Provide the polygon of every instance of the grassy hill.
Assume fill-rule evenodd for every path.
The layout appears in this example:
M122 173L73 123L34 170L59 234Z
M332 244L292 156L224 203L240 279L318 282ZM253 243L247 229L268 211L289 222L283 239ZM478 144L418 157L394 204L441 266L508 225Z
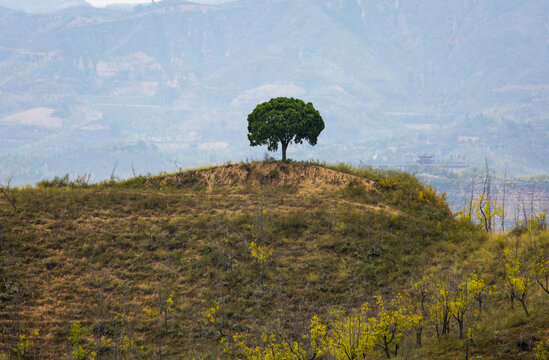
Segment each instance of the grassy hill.
M471 352L486 358L534 358L536 345L549 336L549 301L532 277L528 285L527 317L517 301L514 311L501 311L509 302L502 284L504 250L513 246L517 261L537 255L546 256L549 249L548 232L486 236L469 223L456 223L442 197L409 174L302 163L259 162L229 165L156 176L137 177L126 181L89 184L83 179L58 178L30 187L10 189L7 193L16 209L4 197L0 199L1 288L0 299L0 353L9 358L142 359L243 358L243 346L232 341L237 333L251 346L261 346L262 335L272 333L285 341L303 341L315 314L328 324L335 308L348 315L378 295L388 300L411 289L410 282L431 276L430 289L443 282L455 292L462 277L475 272L490 286L496 286L486 304L483 326L471 343ZM412 326L403 333L400 356L411 358L463 358L464 341L458 338L453 319L450 334L437 338L433 321L425 317L424 346L413 346ZM317 358L330 359L327 352Z

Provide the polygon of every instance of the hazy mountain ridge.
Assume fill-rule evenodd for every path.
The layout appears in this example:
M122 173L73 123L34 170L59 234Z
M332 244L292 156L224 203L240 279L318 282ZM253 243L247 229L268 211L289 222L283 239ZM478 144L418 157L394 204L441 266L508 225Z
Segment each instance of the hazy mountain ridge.
M0 6L14 9L31 13L49 13L54 12L71 7L78 6L92 6L85 0L38 0L40 1L32 0L0 0Z
M458 153L474 160L480 143L488 155L517 165L516 172L549 171L541 159L547 157L547 116L549 108L549 54L548 3L529 1L520 3L491 1L483 2L419 1L402 3L397 1L243 1L214 5L168 0L156 4L136 7L131 11L77 7L50 14L36 15L0 10L0 133L2 153L11 155L37 153L50 159L46 177L59 172L91 172L100 179L118 158L101 157L104 167L75 166L63 170L55 165L60 152L83 148L121 147L143 140L157 151L150 156L159 160L143 165L144 171L157 171L176 160L185 166L262 154L264 149L251 151L246 144L245 117L257 103L273 96L297 96L313 102L324 116L327 126L315 150L303 147L292 150L289 156L370 161L374 155L385 162L412 158L420 151L428 151L442 157ZM527 155L517 155L516 148L495 149L493 135L483 133L475 147L460 142L466 119L502 119L534 128L533 135L539 137ZM25 112L37 108L54 109L53 116L62 120L60 127L46 127L42 123L59 124L49 118L30 121L32 125L13 122ZM0 171L30 180L38 180L19 173L0 157ZM120 166L121 175L128 176L130 163ZM91 149L83 158L95 157Z

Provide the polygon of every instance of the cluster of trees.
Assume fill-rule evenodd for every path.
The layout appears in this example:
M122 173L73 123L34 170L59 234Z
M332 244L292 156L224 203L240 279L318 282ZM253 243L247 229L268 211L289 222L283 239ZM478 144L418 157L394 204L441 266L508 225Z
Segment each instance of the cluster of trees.
M457 220L463 223L472 222L476 224L482 229L487 232L495 231L499 228L500 230L504 231L512 227L526 229L537 229L542 230L547 228L547 224L545 204L541 204L539 200L534 201L536 188L535 183L530 190L530 194L524 197L515 188L514 195L510 187L510 181L508 181L506 174L499 181L499 185L495 184L496 175L489 167L487 159L485 164L480 184L476 182L474 174L471 178L468 190L469 194L464 194L467 199L465 206L461 210L456 213Z
M246 336L240 333L225 335L225 330L218 329L225 355L235 359L258 360L309 360L316 359L357 360L375 357L391 358L404 352L407 356L423 346L425 337L431 339L453 336L462 343L465 358L469 359L485 326L492 321L488 314L505 298L509 299L508 312L515 307L515 302L519 302L526 318L531 316L529 298L535 295L539 297L549 296L549 259L545 232L538 237L529 235L515 238L512 245L513 235L502 236L495 241L501 244L501 251L486 260L498 267L496 275L472 271L468 272L446 269L437 269L408 285L406 290L392 296L375 296L358 309L348 309L338 306L332 308L328 314L312 316L308 325L298 336L291 335L278 318L269 326L272 330L263 334L259 343L256 336ZM215 321L209 312L208 325L222 327L222 321ZM543 338L535 351L540 354L547 350ZM219 304L215 305L219 314Z
M358 310L346 310L340 307L333 307L328 315L323 317L315 316L311 319L307 331L298 342L285 335L279 324L276 330L262 335L262 344L248 345L243 335L237 334L228 339L222 338L226 353L232 358L255 360L287 359L308 360L317 358L345 360L366 359L373 355L382 355L387 358L396 356L403 345L407 337L415 339L416 346L421 346L424 330L428 325L432 326L438 336L449 335L453 319L458 326L460 339L464 337L470 325L468 315L472 312L479 317L480 311L473 309L473 302L477 300L479 310L488 291L484 282L473 275L451 290L448 284L435 281L432 277L426 277L412 285L407 293L398 294L390 299L376 295L372 303L365 302Z

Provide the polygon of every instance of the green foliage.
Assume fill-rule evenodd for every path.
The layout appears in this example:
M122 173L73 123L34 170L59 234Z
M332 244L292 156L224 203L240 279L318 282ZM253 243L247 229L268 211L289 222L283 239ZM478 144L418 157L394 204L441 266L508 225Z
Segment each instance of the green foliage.
M387 308L382 296L376 297L376 316L369 316L369 306L366 302L359 310L346 315L341 308L335 307L330 311L328 322L324 324L318 316L313 316L307 329L307 333L301 337L303 341L290 341L281 337L279 331L262 335L262 345L252 346L246 344L241 334L233 336L232 351L233 355L238 353L238 358L250 360L263 359L288 359L305 360L321 356L325 358L346 360L365 359L380 350L390 359L391 354L397 355L404 331L412 327L420 320L420 316L411 312L411 308L404 303L404 299L399 294L390 303Z
M390 302L390 308L386 308L385 302L381 296L377 296L377 316L369 319L370 332L373 339L373 344L384 352L387 358L390 358L390 348L394 347L394 356L398 355L399 346L403 339L403 334L405 330L410 329L417 325L421 320L421 315L413 312L411 307L406 303L401 294L396 294Z
M273 250L268 248L264 246L263 247L259 245L254 241L253 240L250 244L250 249L251 255L259 264L264 265L265 263L272 254Z
M71 348L70 353L66 354L66 360L95 360L97 355L94 345L89 339L91 333L90 329L84 326L80 322L76 322L71 325L70 333L68 338L69 344Z
M545 339L544 339L539 342L535 349L536 353L536 360L548 360L549 358L549 338Z
M464 274L459 272L445 273L435 268L433 275L425 276L412 284L407 295L398 294L389 297L375 296L376 301L372 304L364 303L361 307L347 310L339 306L331 308L329 315L322 318L315 314L311 319L311 324L301 335L294 338L302 340L291 342L279 337L279 331L263 335L262 344L251 345L239 334L237 348L242 349L239 359L303 359L307 356L333 360L375 359L380 356L390 358L399 354L399 350L406 351L406 357L415 352L417 358L449 359L460 358L465 351L465 358L492 358L493 353L510 354L501 358L512 359L530 349L530 354L538 359L547 358L547 341L542 339L537 345L516 340L516 334L493 330L494 316L499 319L507 318L509 328L519 328L525 331L537 321L531 322L528 316L516 317L513 312L506 314L497 300L510 291L503 286L507 280L496 277L490 278L495 274L483 273L483 278L475 272ZM533 250L539 255L546 251L549 243L541 238L534 238L532 244L525 244L517 253L522 260ZM437 332L427 331L428 336L439 335L438 341L434 343L432 338L427 337L427 344L418 342L415 347L410 346L410 336L421 334L424 323L432 323ZM483 261L509 269L509 265L501 263L496 252ZM507 337L511 347L500 348L502 340L501 336ZM453 330L449 323L452 318L456 320L459 331ZM541 319L540 328L544 329L548 322ZM487 285L487 281L495 281L503 285ZM543 309L543 298L538 298L539 305ZM541 317L546 316L547 312L542 310Z
M324 128L324 122L318 111L313 107L312 103L306 103L299 99L279 97L258 105L248 116L248 137L251 146L264 145L268 145L268 151L277 151L279 142L282 147L282 160L286 160L286 149L289 144L293 143L300 144L305 140L312 145L316 145L318 136Z
M515 300L518 300L521 304L527 316L529 315L526 303L527 295L531 285L533 268L531 260L526 262L521 261L516 252L508 248L504 250L505 253L504 260L506 287L509 293L512 307Z
M335 307L331 309L329 317L329 332L323 345L324 351L328 353L333 357L339 359L349 359L364 358L373 348L373 337L369 330L368 315L369 305L365 302L358 310L352 310L348 315L341 308Z
M24 332L19 335L18 341L16 345L13 349L13 353L17 359L31 359L33 356L33 350L36 346L34 339L38 336L39 330L34 330L29 332Z
M547 214L544 210L538 213L540 214L534 214L529 218L527 219L525 223L520 223L516 226L518 227L522 227L526 228L530 230L538 231L542 231L547 229Z
M534 262L532 272L534 278L541 288L549 295L549 256L541 254L543 255L538 255Z
M52 180L43 180L37 183L37 186L46 188L51 187L82 187L84 188L90 186L90 180L91 176L89 174L81 175L77 175L72 181L69 176L71 175L67 174L62 177L55 176Z
M497 224L497 219L503 218L503 212L504 210L502 204L499 203L496 198L484 194L480 194L478 198L472 202L472 207L475 215L478 222L481 223L485 231L492 231Z

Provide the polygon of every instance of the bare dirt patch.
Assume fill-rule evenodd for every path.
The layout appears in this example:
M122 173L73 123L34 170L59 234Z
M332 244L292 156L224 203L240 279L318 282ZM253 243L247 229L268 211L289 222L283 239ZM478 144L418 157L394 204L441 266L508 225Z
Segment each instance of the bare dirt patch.
M334 190L357 180L356 176L317 166L305 164L281 163L258 163L228 165L202 170L188 171L172 175L167 181L173 185L180 186L191 184L208 186L208 188L217 187L235 187L267 185L272 186L296 186L299 191L310 192L320 192L328 190ZM374 185L371 181L361 179L362 184L368 188Z

